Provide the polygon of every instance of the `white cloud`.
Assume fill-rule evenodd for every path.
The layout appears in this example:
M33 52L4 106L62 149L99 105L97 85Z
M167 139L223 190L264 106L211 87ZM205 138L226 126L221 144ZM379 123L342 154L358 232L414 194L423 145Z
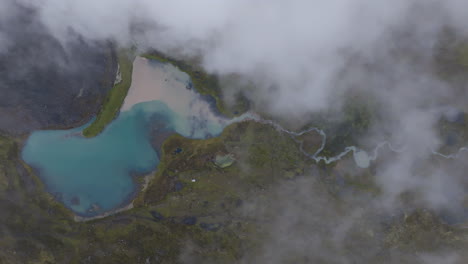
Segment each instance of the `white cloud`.
M322 1L300 0L174 0L170 1L156 0L18 0L22 3L38 8L43 22L57 37L65 42L71 30L91 40L112 39L124 45L135 42L141 46L150 46L166 51L175 49L184 54L201 55L205 67L210 71L222 74L237 73L256 84L256 89L249 91L254 100L264 106L262 110L285 116L304 117L310 112L339 107L340 95L352 89L359 89L378 99L385 115L385 123L374 127L373 132L376 136L389 135L395 141L406 145L408 150L391 164L380 169L379 182L389 194L395 196L406 189L420 187L419 179L414 176L413 168L419 160L428 158L431 149L439 147L439 139L433 128L436 121L434 109L439 109L442 99L449 102L454 98L447 84L437 79L427 66L439 33L444 26L449 26L466 33L468 2L461 0L430 1L424 0L336 0ZM437 184L441 179L435 176L426 178ZM438 188L425 188L436 193Z

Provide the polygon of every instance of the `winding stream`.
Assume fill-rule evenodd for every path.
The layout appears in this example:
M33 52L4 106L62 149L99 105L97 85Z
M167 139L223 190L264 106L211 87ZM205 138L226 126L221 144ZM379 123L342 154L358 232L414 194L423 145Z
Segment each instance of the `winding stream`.
M250 120L273 126L277 130L295 137L314 131L322 136L321 147L314 153L308 153L301 148L304 154L318 162L323 161L327 164L338 161L351 152L358 167L367 168L372 161L376 160L380 149L386 146L392 151L399 152L404 150L395 150L389 142L379 143L371 155L355 146L349 146L336 156L328 158L319 155L325 149L326 133L318 128L312 128L298 132L287 130L274 121L264 119L255 113L249 112L232 119L225 118L214 112L211 104L191 88L192 84L189 76L172 65L138 57L134 63L133 82L119 115L101 134L93 138L85 138L80 134L87 125L69 130L44 130L31 133L22 151L22 159L38 171L48 190L78 215L89 217L103 214L129 203L136 190L136 185L131 176L135 174L145 174L154 170L159 165L159 156L151 142L150 134L154 134L154 123L158 122L158 134L177 133L188 138L204 139L219 135L228 124ZM456 158L458 154L446 156L435 152L433 153L446 158ZM468 150L463 147L459 152Z

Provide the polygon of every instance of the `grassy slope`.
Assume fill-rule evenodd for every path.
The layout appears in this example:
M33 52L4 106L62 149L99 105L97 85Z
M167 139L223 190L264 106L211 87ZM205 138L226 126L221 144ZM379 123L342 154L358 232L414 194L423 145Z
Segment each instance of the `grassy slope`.
M460 46L458 50L458 63L463 66L467 68L468 68L468 44L466 43L465 43L461 45Z
M232 262L240 256L241 246L250 243L240 234L247 234L251 227L247 222L239 225L231 225L226 212L235 210L239 205L239 199L245 199L249 191L257 190L270 185L273 179L283 177L282 173L290 170L302 157L289 137L279 134L270 127L252 123L233 125L220 137L207 140L193 140L175 136L165 143L160 172L157 175L157 179L136 203L136 208L104 219L81 223L74 222L71 214L61 205L44 192L40 182L18 159L19 155L17 145L12 139L0 138L0 203L2 214L8 217L0 218L0 233L5 234L0 242L0 263L144 263L147 259L157 263L177 263L183 249L192 245L200 250L197 254L204 259L211 259L217 263ZM232 150L235 146L254 149L247 162L253 166L248 174L235 165L224 170L207 161L214 153ZM188 225L183 222L185 216L194 216L201 219L201 208L188 209L192 204L183 204L188 199L203 199L214 206L209 209L213 215L218 215L223 226L219 231L207 231L200 227L200 221L195 225ZM173 180L182 181L186 185L181 191L175 192L171 187L172 179L166 180L169 185L159 182L169 175L175 176ZM177 204L172 208L158 205L162 199L177 199ZM156 209L164 212L165 220L159 221L152 216L150 212ZM188 175L189 171L207 177L199 178L198 184L190 185L192 176ZM183 152L173 156L172 148L176 145L183 148ZM230 186L222 185L229 178L237 184ZM177 170L185 170L184 174L179 176L172 173ZM274 152L272 148L283 149L281 153ZM223 208L215 206L224 201ZM22 181L35 183L27 186ZM23 171L23 175L18 175L17 170ZM265 144L271 141L276 144Z
M358 94L353 96L348 97L344 104L343 109L344 116L339 119L329 119L326 115L322 116L318 115L311 123L311 125L322 129L327 135L325 147L320 154L320 156L333 157L344 151L345 146L353 146L358 144L357 140L364 135L372 125L375 120L375 113L378 108L377 108L372 100L366 98L362 95Z
M2 236L0 243L0 263L144 263L147 259L152 263L180 263L183 256L190 255L190 263L236 263L248 253L257 252L264 236L262 227L267 219L258 222L241 208L251 200L261 198L268 204L271 188L293 181L299 175L308 175L307 171L311 164L298 150L298 145L288 136L280 133L269 126L251 122L229 125L220 137L206 140L192 140L175 135L164 142L160 168L148 189L137 198L134 209L95 221L77 223L72 220L72 215L60 204L43 192L43 188L35 176L20 162L17 143L10 139L0 136L0 209L4 217L0 218L0 232ZM454 242L452 237L457 231L436 221L425 222L427 217L416 217L411 220L411 225L396 223L387 234L383 233L369 239L356 229L358 240L352 241L351 246L357 243L378 243L389 247L419 249L420 243L425 248L434 245L442 247L453 245L462 246L463 240ZM334 168L322 172L315 188L321 190L333 200L337 197ZM231 153L238 159L232 166L222 169L215 166L211 159L218 153ZM410 231L422 240L413 240L403 235ZM429 234L432 241L423 240ZM176 153L176 148L182 148L182 152ZM444 232L433 232L429 230L441 230ZM375 263L382 263L379 258ZM343 166L337 165L336 170Z
M40 181L19 159L18 143L13 139L0 136L0 235L0 263L147 263L180 263L189 252L191 263L237 263L245 252L258 249L262 223L258 223L238 211L244 202L256 197L267 197L271 186L291 182L297 175L306 174L311 164L298 152L297 143L268 126L252 123L242 123L229 126L220 137L207 140L194 140L173 136L164 143L160 167L148 189L137 197L134 209L95 221L80 223L73 222L71 213L44 192ZM381 250L374 260L365 263L416 263L412 261L405 262L404 255L417 256L422 252L443 249L460 252L468 246L466 232L445 225L425 211L419 211L386 225L382 233L376 233L370 238L357 228L355 237L346 248L347 255L362 251L362 244L371 243L380 246ZM323 166L319 176L318 188L331 194L329 199L338 199L341 187L337 186L336 178L342 174L349 185L360 191L374 190L371 169L363 172L364 177L348 176L349 169L340 163L332 167ZM239 160L224 170L217 167L210 161L216 153L233 153ZM95 125L97 134L114 118L121 104L115 99L119 107L109 108L107 122L101 121L101 125ZM360 110L356 109L350 116L351 123L366 124L365 120L356 120L354 116L360 116ZM185 221L189 217L196 217L196 223L192 226ZM395 254L403 252L403 259L395 259ZM175 155L175 148L183 148L182 152ZM368 228L364 220L363 229ZM125 98L121 93L117 98Z
M122 75L122 81L114 86L112 90L109 93L97 117L91 125L84 129L83 134L86 137L93 137L97 135L103 131L106 126L116 118L127 94L128 90L131 86L132 70L132 61L129 56L126 52L121 51L118 55L118 59L120 67L121 77Z

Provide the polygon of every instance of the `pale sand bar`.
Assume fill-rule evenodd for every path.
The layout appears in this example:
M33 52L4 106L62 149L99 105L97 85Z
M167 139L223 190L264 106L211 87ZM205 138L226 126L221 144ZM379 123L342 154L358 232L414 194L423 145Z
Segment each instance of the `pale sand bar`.
M230 120L223 117L212 111L213 109L209 102L203 99L192 87L190 76L171 64L158 62L141 57L137 57L133 63L132 84L121 108L122 112L130 110L135 104L152 101L162 101L173 111L187 120L187 129L193 130L193 128L205 124L211 124L210 128L223 127L229 123L239 121L246 118L241 117Z
M182 113L188 113L190 110L190 103L196 95L186 87L190 84L190 78L186 73L182 72L171 64L154 62L142 57L137 57L133 64L132 83L127 95L121 108L121 111L128 111L134 105L139 103L158 100L164 102L177 112Z

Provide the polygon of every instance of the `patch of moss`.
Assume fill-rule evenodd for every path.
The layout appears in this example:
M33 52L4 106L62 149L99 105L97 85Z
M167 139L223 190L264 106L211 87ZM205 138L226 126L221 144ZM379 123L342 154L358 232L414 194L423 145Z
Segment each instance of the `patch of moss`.
M228 220L251 194L274 184L281 180L294 177L303 173L307 158L300 152L291 137L276 130L273 127L252 122L243 122L228 126L219 137L206 140L196 140L186 139L179 136L173 136L164 143L160 166L155 179L144 195L145 205L161 214L178 222L182 221L186 217L196 217L203 220L205 224L215 226ZM240 160L227 168L220 168L213 163L217 153L230 153ZM262 153L252 152L253 147L259 149ZM184 149L179 154L173 151L178 148Z
M406 215L401 219L393 224L388 232L385 240L388 246L393 248L397 247L409 251L430 251L436 248L448 248L455 242L461 239L454 233L454 229L440 221L432 212L425 210L417 210Z
M314 155L320 148L322 144L323 140L323 137L318 132L314 131L309 132L297 137L295 137L296 141L298 141L300 145L300 148L306 153L310 155Z
M369 128L374 118L373 110L378 109L372 105L373 102L363 100L361 97L349 97L343 109L345 116L337 122L330 122L323 124L323 129L327 136L325 147L320 154L321 156L332 157L337 155L343 151L345 147L355 145L357 139L365 134Z
M468 44L464 43L466 44L461 44L458 48L458 60L459 64L467 68L468 70Z
M468 40L464 37L459 35L452 29L445 29L440 35L438 42L435 47L433 61L435 67L436 75L442 79L454 85L451 89L457 89L456 86L460 86L459 82L466 83L467 79L466 74L468 70Z
M457 120L452 121L442 118L438 121L437 127L439 134L443 141L443 144L438 151L444 154L449 154L457 152L461 147L466 147L468 143L468 113L459 113Z

